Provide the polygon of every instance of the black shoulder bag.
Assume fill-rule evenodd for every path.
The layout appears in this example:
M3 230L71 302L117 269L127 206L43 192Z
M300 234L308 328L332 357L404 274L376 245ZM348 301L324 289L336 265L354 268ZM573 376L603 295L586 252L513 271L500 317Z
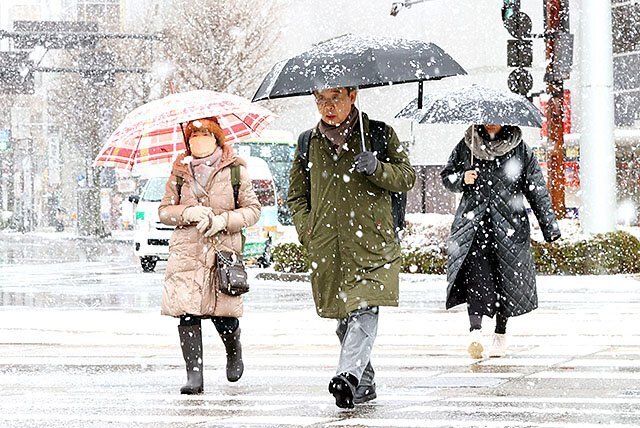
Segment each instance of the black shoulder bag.
M239 296L249 291L249 287L247 275L241 253L237 254L231 251L224 251L215 249L216 257L216 265L220 291L225 294L232 296ZM238 165L231 167L231 179L234 195L235 209L239 208L238 201L238 196L240 184L240 171ZM243 237L243 247L244 245L244 235Z

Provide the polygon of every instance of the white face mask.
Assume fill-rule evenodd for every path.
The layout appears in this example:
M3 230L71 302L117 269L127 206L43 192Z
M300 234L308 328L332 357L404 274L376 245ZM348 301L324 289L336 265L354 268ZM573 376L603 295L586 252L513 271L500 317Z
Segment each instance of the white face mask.
M216 150L217 146L217 142L214 136L206 135L199 135L190 138L189 143L192 155L197 158L202 158L206 157L210 155Z

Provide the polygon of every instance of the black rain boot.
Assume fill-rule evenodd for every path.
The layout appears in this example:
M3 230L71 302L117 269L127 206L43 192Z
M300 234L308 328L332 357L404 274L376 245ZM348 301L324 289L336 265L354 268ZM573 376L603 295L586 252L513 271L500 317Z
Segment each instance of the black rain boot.
M180 340L182 351L186 366L187 374L187 382L180 390L181 394L186 394L190 395L203 393L203 379L202 338L201 325L195 326L178 326Z
M242 357L242 351L240 339L240 326L233 333L223 334L219 334L222 340L226 350L227 361L226 370L226 375L229 382L235 382L239 380L243 374L244 368Z
M329 392L334 396L337 407L350 409L354 407L354 398L358 382L356 377L347 373L342 373L332 378L329 385Z
M374 383L370 385L360 385L356 388L355 393L353 400L353 404L362 404L377 398L376 389L376 384Z

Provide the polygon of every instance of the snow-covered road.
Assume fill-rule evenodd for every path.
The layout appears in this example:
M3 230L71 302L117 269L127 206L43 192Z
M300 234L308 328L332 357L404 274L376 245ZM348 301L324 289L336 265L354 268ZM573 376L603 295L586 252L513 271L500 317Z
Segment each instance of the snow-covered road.
M99 257L86 257L61 241L52 257L31 257L25 261L8 254L8 244L0 244L0 380L0 427L101 427L106 426L175 427L303 426L322 427L361 426L392 427L623 427L640 426L640 281L631 277L539 277L540 310L510 321L511 351L507 358L473 361L464 352L468 326L463 308L449 312L444 311L445 278L434 276L403 276L400 308L383 308L372 361L377 371L378 399L349 412L336 408L326 389L337 361L338 345L333 322L315 316L308 284L253 279L241 322L246 370L240 382L231 385L225 381L223 347L212 325L205 324L205 394L197 397L180 396L178 390L185 378L175 320L158 315L163 273L142 274L126 245L116 243ZM33 254L33 245L53 246L38 242L11 242L12 254Z

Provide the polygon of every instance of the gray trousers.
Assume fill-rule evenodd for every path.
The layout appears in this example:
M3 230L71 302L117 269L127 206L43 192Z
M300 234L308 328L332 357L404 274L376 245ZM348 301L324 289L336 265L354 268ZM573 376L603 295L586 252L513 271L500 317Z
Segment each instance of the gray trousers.
M348 317L338 320L338 324L336 332L341 344L341 352L336 374L348 373L356 377L359 381L359 385L369 386L373 384L375 372L370 362L370 357L374 341L377 334L379 307L372 307L351 312Z

